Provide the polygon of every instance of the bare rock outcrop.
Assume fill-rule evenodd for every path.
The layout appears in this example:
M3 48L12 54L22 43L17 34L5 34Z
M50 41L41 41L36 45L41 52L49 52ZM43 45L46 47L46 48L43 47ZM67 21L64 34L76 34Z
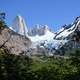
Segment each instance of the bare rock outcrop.
M19 34L13 31L7 27L2 30L0 30L0 47L5 47L13 54L17 54L17 55L24 52L28 52L27 51L31 45L31 42L29 38Z

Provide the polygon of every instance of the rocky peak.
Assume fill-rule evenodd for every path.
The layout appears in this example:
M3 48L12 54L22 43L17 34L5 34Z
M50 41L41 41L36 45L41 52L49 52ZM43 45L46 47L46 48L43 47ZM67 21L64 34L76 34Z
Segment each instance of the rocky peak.
M23 18L19 15L17 16L16 16L12 23L12 29L16 32L22 35L23 35L27 36L28 30L25 22Z
M49 31L49 27L46 25L45 24L43 28L45 32L48 31Z
M80 21L80 16L78 16L77 18L76 16L75 22Z
M39 35L39 36L44 35L48 30L49 32L49 29L47 25L42 26L42 25L37 24L37 26L36 24L34 28L31 29L33 30L30 30L29 34L30 36L34 36Z

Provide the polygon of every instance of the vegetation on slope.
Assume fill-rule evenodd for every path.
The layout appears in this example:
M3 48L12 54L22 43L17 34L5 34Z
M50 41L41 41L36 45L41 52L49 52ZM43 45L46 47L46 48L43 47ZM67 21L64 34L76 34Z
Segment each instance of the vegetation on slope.
M32 59L26 56L20 55L18 55L10 54L8 50L4 49L0 49L0 80L80 80L80 54L79 56L80 51L79 50L75 52L78 52L74 55L72 55L72 57L68 59L56 59L52 57L46 57L42 58L38 57L38 58L36 57L32 58Z
M4 20L5 18L5 13L0 13L0 30L1 30L5 27L7 26Z

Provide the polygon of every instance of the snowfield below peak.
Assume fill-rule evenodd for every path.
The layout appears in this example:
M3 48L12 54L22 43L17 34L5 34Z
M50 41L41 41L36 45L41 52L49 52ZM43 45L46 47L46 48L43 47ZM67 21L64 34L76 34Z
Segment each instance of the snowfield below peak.
M43 35L39 36L40 35L33 36L29 36L29 38L30 38L32 42L39 42L43 40L43 41L46 40L48 41L53 40L54 36L55 38L55 34L49 31L45 31L47 32Z

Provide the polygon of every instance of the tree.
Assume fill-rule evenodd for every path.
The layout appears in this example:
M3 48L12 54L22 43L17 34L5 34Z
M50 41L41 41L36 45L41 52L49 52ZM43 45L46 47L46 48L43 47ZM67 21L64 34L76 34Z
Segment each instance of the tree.
M31 59L29 57L21 55L16 55L9 53L7 49L3 50L5 49L0 49L0 79L3 80L27 80L27 78L29 75L27 73L30 67L29 67L31 63Z
M1 12L3 13L0 13L0 30L4 28L6 26L5 21L5 13Z

